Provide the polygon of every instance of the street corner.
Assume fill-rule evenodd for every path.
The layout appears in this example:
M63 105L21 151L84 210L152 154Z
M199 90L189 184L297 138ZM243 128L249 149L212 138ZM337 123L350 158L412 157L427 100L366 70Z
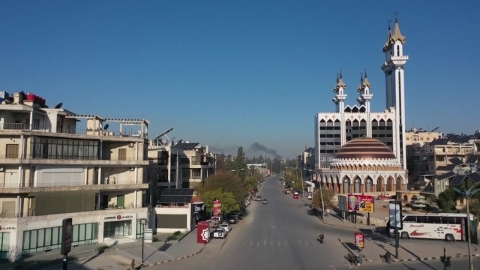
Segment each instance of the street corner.
M198 251L194 253L190 254L180 257L173 259L163 261L151 264L145 265L144 265L140 268L146 268L151 267L162 264L178 261L192 257L201 253L205 248L205 246Z
M347 241L343 241L342 239L338 238L338 242L346 249L348 253L344 257L349 261L353 261L353 260L365 262L373 262L373 260L366 253L364 249L359 249L354 243ZM361 260L359 259L361 253Z

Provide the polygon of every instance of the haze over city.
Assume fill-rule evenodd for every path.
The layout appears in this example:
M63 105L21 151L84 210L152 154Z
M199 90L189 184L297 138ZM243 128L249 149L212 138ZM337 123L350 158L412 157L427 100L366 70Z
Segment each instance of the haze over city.
M235 154L238 146L243 146L249 156L268 153L271 157L293 158L314 142L314 113L334 111L332 91L338 71L342 70L348 96L346 103L354 106L361 73L366 69L373 88L372 111L384 110L385 104L385 78L380 66L385 59L381 49L387 37L387 20L395 20L394 11L399 11L398 18L407 37L405 49L411 59L405 68L406 129L417 127L432 129L439 126L442 133L473 133L478 127L478 120L458 120L478 113L474 89L471 85L479 71L475 45L480 41L475 29L480 22L478 15L479 1L446 2L430 1L413 1L392 5L377 1L362 2L352 1L113 1L1 1L0 6L1 39L0 48L0 80L3 90L37 92L48 98L50 104L64 102L64 107L78 114L91 113L113 117L145 118L150 120L150 138L173 126L172 137L210 145L212 151Z

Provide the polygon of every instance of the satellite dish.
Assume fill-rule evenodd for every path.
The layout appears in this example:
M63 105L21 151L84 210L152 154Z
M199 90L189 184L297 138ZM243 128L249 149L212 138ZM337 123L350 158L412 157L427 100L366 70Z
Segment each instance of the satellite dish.
M61 102L55 106L55 109L60 109L62 107L63 103Z
M104 126L104 130L107 130L109 126L109 124L107 124Z

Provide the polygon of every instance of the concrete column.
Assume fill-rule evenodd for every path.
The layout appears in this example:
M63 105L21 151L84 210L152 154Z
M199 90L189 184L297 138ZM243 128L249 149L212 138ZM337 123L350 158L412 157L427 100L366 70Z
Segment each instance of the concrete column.
M102 167L98 167L98 173L97 177L98 179L97 184L99 185L103 182L102 177Z
M31 166L28 166L30 167L26 170L25 171L25 181L24 186L27 187L31 187L32 185L32 179L31 170Z
M87 185L92 185L94 184L95 172L95 168L88 168L87 171Z

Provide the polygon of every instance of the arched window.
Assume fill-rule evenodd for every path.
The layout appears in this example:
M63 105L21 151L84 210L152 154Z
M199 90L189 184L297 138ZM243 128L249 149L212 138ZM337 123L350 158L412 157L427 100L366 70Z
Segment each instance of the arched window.
M356 193L360 193L361 191L361 179L357 177L355 181L354 192Z
M372 192L372 190L373 180L370 178L368 178L366 182L366 192Z
M400 47L401 46L397 45L397 56L400 56Z

